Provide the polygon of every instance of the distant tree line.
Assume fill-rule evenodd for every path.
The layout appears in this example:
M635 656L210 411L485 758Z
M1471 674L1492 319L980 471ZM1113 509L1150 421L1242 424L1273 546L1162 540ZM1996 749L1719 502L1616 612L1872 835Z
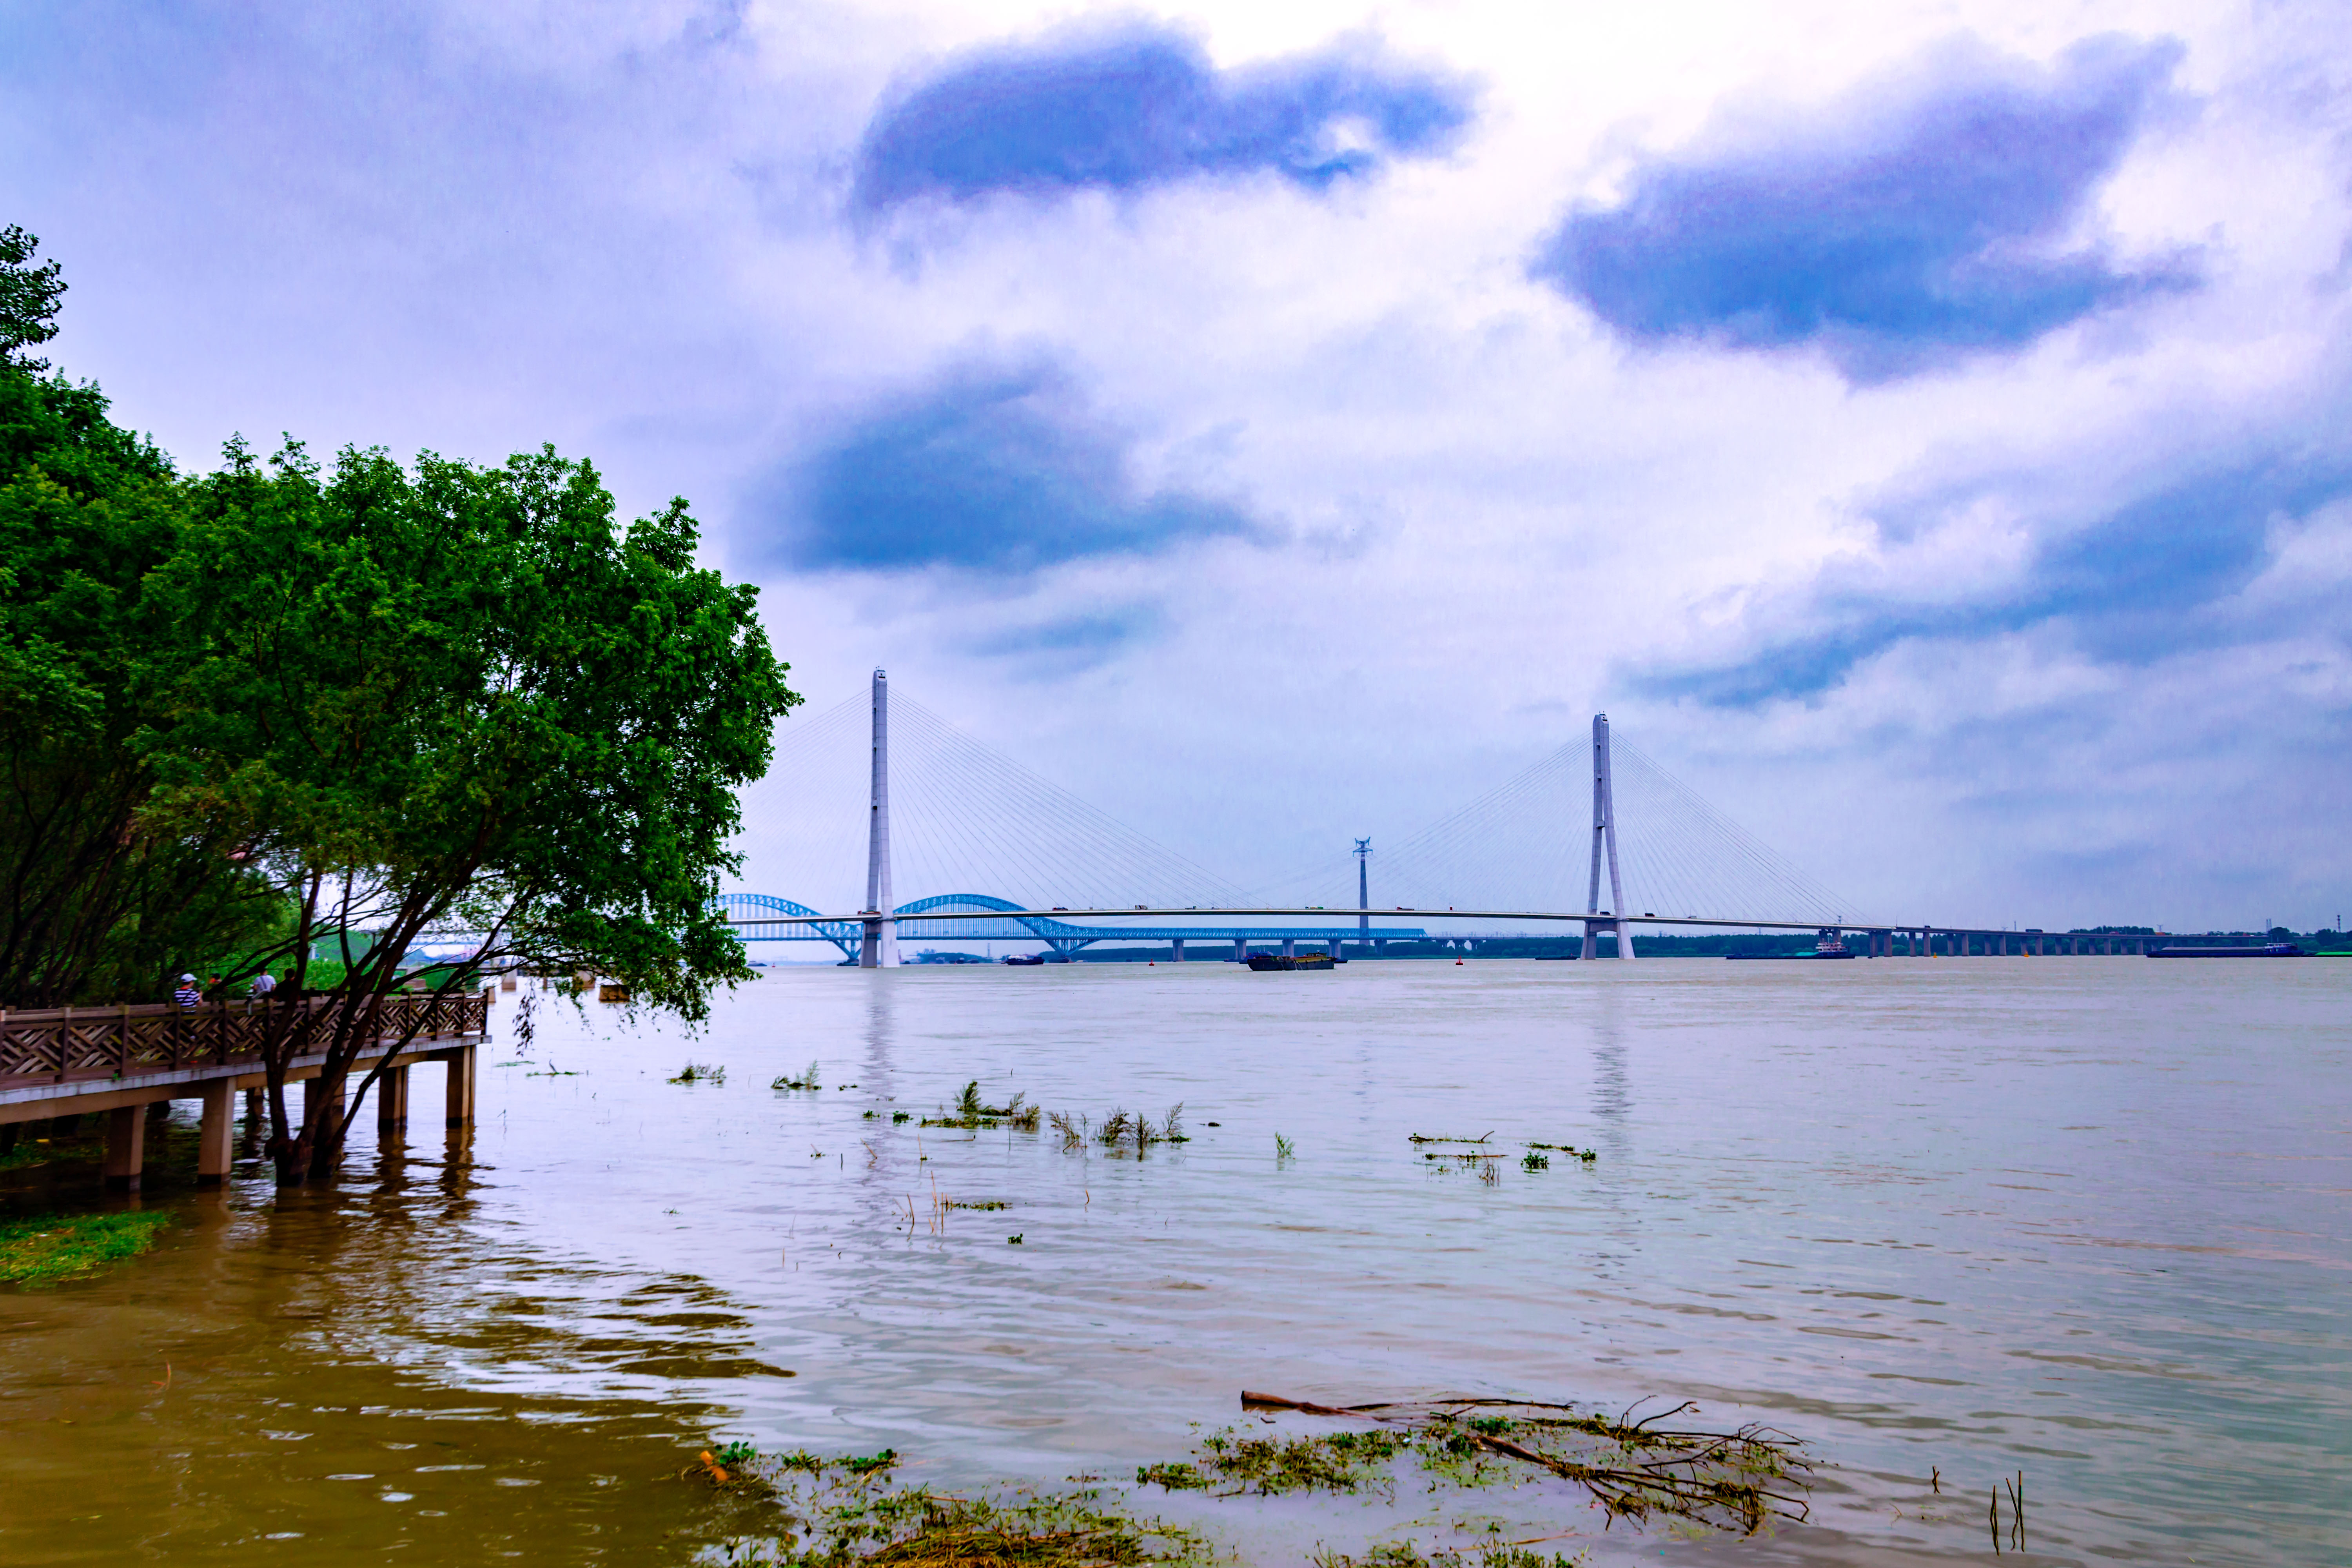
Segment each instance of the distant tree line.
M444 934L476 944L472 957L429 972L439 990L470 990L487 966L591 967L652 1005L699 1016L714 986L748 976L740 948L711 905L738 822L736 787L765 771L773 721L798 701L754 612L756 590L694 566L698 530L682 499L624 528L593 467L544 448L494 467L348 447L324 465L290 439L266 459L236 438L215 472L184 474L150 440L115 424L97 386L74 384L29 352L52 339L65 283L29 234L0 230L0 1005L16 1008L164 998L184 972L241 992L264 969L281 979L280 999L313 992L363 1005L415 978L404 961L416 942ZM300 1181L343 1137L330 1118L288 1122L278 1050L269 1060L279 1178ZM365 1040L356 1023L330 1043L330 1075L340 1079Z

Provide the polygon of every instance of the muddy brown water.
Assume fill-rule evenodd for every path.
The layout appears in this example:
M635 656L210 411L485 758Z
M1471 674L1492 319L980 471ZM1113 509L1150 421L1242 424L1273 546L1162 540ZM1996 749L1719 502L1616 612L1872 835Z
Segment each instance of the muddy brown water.
M2118 958L1765 964L1354 963L1334 974L1252 974L1230 965L781 971L728 999L702 1035L540 997L534 1041L517 1056L515 994L502 999L470 1138L424 1126L379 1151L370 1116L334 1188L281 1196L250 1163L225 1194L194 1191L184 1142L138 1200L178 1219L155 1253L67 1286L0 1291L0 1562L292 1563L353 1549L429 1561L694 1563L767 1527L758 1510L674 1479L694 1450L724 1437L839 1454L898 1449L908 1479L955 1489L1125 1476L1233 1420L1243 1386L1336 1403L1461 1391L1607 1404L1694 1399L1709 1424L1764 1420L1804 1438L1822 1467L1812 1523L1741 1543L1614 1529L1560 1490L1261 1504L1143 1496L1138 1507L1201 1524L1246 1562L1301 1562L1316 1543L1551 1534L1597 1562L1916 1563L1990 1560L1985 1509L1995 1478L2025 1473L2031 1562L2338 1563L2352 1559L2352 963L2171 964ZM1063 1152L1052 1134L920 1128L972 1078L1074 1114L1183 1107L1192 1142L1133 1156ZM94 1166L59 1163L4 1177L10 1209L103 1206ZM1488 1134L1511 1158L1490 1184L1408 1138ZM1521 1168L1528 1141L1595 1148L1599 1160ZM725 1083L667 1083L688 1059L724 1066ZM771 1090L814 1059L823 1089Z

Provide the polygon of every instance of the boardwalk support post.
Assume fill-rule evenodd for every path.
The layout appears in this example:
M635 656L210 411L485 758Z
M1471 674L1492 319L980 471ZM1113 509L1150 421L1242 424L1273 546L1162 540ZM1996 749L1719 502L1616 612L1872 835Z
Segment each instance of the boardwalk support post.
M446 1127L455 1129L472 1125L475 1114L476 1068L478 1047L467 1045L450 1053L447 1058Z
M377 1086L377 1124L379 1139L383 1142L399 1142L407 1123L408 1112L409 1069L404 1066L387 1068L380 1078Z
M235 1090L232 1079L221 1079L206 1082L203 1087L198 1149L197 1179L199 1186L216 1186L226 1181L232 1165L235 1112Z
M105 1186L111 1192L134 1192L140 1189L143 1161L144 1124L148 1106L141 1104L114 1108L109 1113L107 1151L105 1163Z

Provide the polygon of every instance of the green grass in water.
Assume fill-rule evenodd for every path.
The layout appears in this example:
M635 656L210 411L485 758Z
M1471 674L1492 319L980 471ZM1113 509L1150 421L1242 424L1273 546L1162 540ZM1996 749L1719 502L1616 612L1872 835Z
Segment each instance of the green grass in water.
M89 1272L103 1265L126 1259L147 1250L170 1221L168 1215L148 1212L121 1212L72 1216L53 1215L0 1221L0 1284L48 1284Z

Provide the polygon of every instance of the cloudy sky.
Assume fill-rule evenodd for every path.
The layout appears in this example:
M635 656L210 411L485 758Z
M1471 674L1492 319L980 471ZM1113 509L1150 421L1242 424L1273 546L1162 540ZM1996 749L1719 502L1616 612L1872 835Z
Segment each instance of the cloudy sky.
M467 4L440 7L15 5L0 8L1 219L35 229L73 285L54 357L195 468L235 432L493 459L544 441L597 461L632 512L689 496L716 564L762 584L770 630L818 710L858 690L871 667L978 738L1245 887L1367 835L1397 838L1582 734L1594 710L1737 820L1883 918L1990 922L2333 923L2352 903L2352 23L2331 3L1593 5L1202 4L1160 9L927 4Z

